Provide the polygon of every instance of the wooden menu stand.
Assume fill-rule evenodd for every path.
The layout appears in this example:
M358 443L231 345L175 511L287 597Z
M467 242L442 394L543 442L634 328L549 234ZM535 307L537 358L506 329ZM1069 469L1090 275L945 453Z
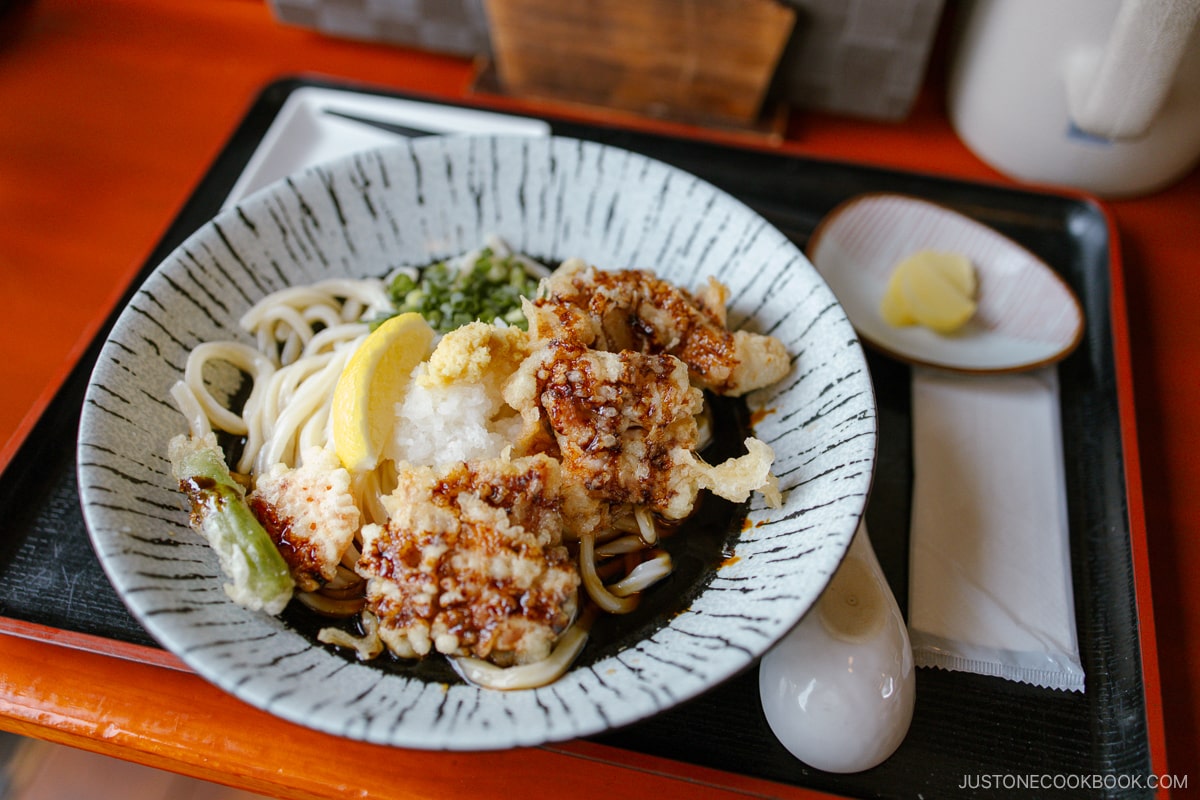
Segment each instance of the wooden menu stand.
M479 62L473 89L480 93L534 101L548 101L591 111L603 111L714 128L770 139L782 139L788 113L783 104L767 102L768 89L795 23L796 11L774 0L596 0L586 3L562 3L555 0L486 0L492 56Z

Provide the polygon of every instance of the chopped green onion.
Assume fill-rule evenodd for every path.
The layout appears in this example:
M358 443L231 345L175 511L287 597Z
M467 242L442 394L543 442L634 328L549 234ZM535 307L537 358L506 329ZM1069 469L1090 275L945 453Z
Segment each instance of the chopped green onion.
M535 297L539 282L538 278L530 274L515 256L499 256L485 247L474 262L460 269L447 262L438 262L421 269L419 282L414 283L409 275L400 272L391 282L388 291L399 313L410 311L421 313L435 330L444 333L476 320L491 321L498 318L509 324L525 328L527 323L521 310L521 297ZM371 323L376 327L382 319Z

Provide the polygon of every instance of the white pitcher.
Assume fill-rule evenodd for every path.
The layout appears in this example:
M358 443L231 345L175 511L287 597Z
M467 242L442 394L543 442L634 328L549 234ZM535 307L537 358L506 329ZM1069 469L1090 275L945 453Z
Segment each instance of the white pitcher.
M1200 159L1200 0L973 0L958 7L961 17L951 65L947 99L950 121L965 144L990 165L1013 178L1034 184L1074 187L1105 197L1135 196L1163 188L1189 172Z

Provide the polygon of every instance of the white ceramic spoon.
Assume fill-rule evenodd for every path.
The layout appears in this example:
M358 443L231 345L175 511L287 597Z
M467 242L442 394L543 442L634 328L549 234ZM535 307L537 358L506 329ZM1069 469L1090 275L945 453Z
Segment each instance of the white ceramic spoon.
M762 658L759 671L760 700L768 722L776 737L793 755L811 767L830 772L846 773L866 770L886 760L903 741L911 722L915 696L915 671L906 625L869 541L865 524L861 523L847 554L817 603L795 627Z
M830 286L862 339L901 361L969 373L1014 372L1052 364L1068 355L1081 341L1084 328L1083 310L1076 296L1058 274L1028 250L993 229L951 209L917 198L899 194L871 193L845 200L822 219L809 241L807 255ZM977 311L962 329L951 335L942 335L921 326L890 326L881 315L880 304L893 269L901 260L923 249L961 253L973 262L978 279Z

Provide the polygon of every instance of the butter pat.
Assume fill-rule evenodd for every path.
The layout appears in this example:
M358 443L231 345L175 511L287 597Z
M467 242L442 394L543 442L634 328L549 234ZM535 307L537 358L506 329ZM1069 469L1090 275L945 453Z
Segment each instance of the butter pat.
M977 275L974 266L969 259L958 253L923 250L910 255L898 264L891 275L880 305L880 313L887 323L896 327L920 324L942 334L950 334L958 330L974 315L976 308Z

